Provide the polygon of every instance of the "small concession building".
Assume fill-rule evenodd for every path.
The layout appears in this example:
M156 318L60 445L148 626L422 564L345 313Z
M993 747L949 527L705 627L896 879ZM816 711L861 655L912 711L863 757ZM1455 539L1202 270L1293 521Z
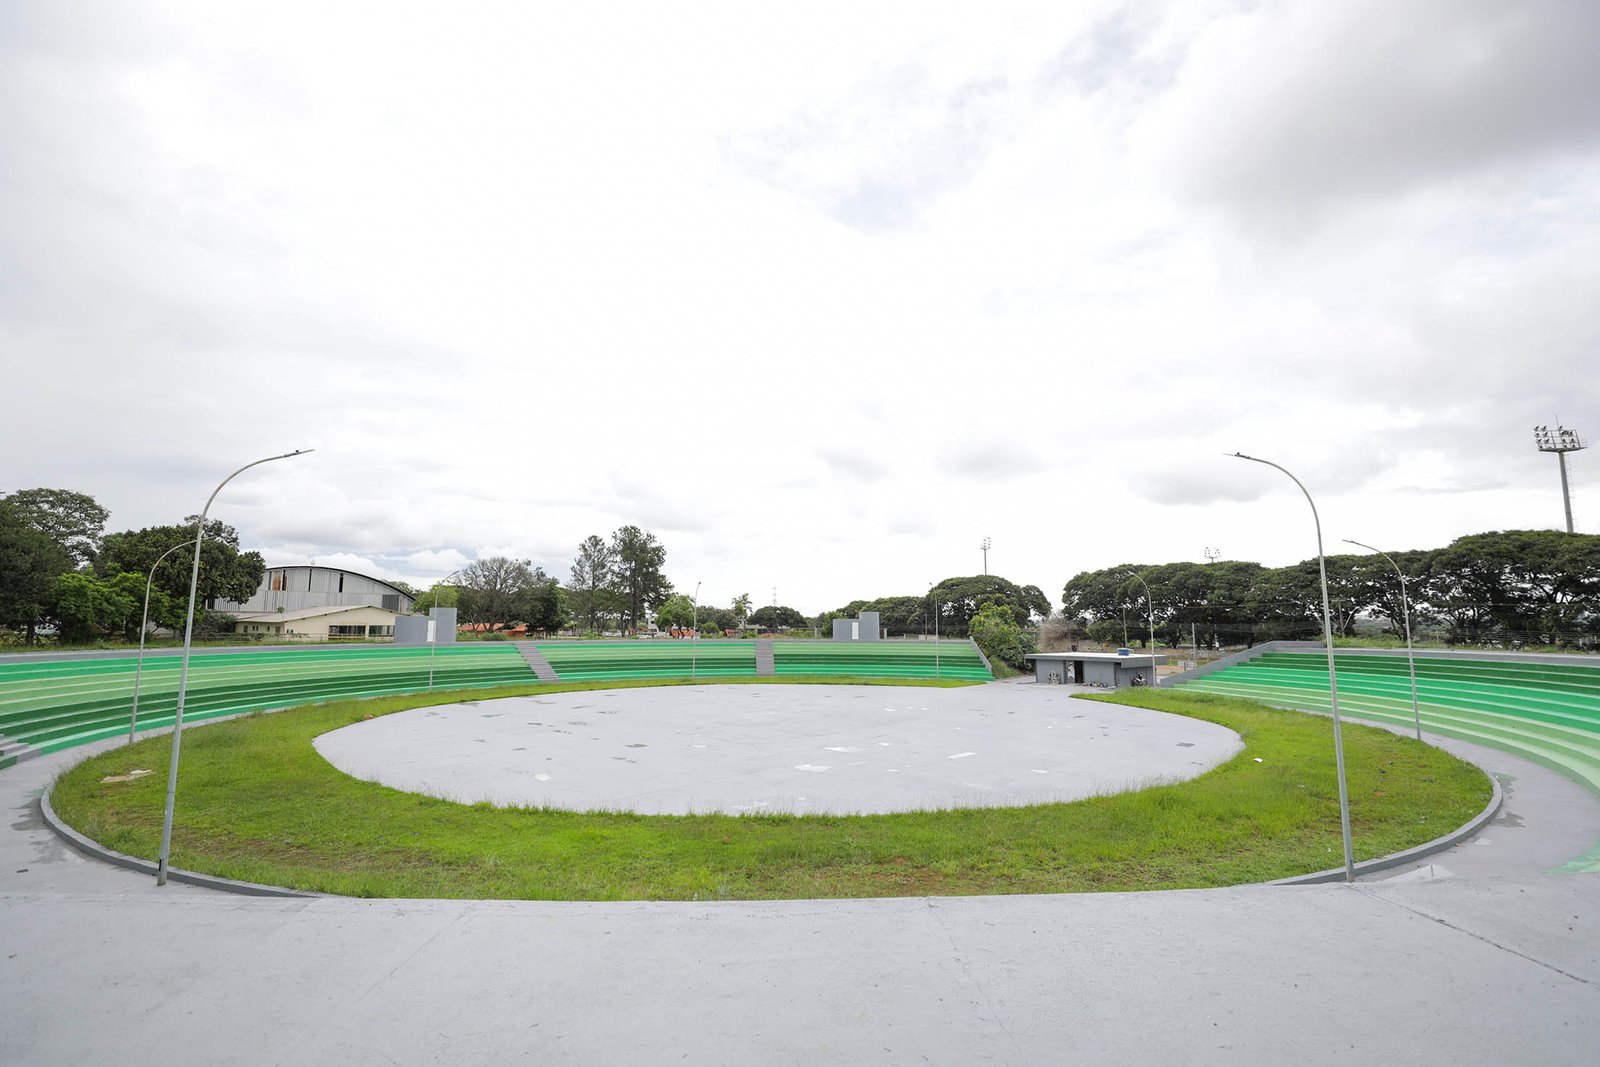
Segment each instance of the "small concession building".
M1138 685L1154 685L1156 678L1156 666L1167 663L1168 657L1163 654L1136 654L1129 652L1050 652L1029 654L1024 661L1031 661L1037 682L1048 684L1091 685L1115 688Z
M234 625L235 633L261 638L311 641L392 639L397 612L385 608L366 605L339 606L335 605L287 611L247 612L237 614Z

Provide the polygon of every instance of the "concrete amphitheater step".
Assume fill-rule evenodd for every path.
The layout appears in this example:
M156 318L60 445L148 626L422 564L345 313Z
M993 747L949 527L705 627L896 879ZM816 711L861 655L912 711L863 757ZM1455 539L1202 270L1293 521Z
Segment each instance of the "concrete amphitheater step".
M758 639L755 643L756 665L756 675L761 676L772 676L776 674L775 666L774 643L772 639Z
M554 668L536 646L531 643L523 643L518 645L518 650L540 680L544 682L560 682L560 677Z

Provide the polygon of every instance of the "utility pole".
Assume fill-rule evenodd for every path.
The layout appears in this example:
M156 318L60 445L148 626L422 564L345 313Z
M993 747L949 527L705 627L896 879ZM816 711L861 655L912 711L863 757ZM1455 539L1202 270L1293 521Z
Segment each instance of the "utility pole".
M1576 431L1559 425L1553 430L1546 425L1534 426L1536 445L1539 451L1558 454L1558 458L1567 534L1574 533L1566 459L1566 453L1582 450L1587 447Z

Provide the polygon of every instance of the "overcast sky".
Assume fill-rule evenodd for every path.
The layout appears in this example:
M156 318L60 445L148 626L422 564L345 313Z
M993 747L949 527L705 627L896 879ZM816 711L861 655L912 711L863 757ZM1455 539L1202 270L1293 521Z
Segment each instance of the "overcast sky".
M1432 547L1483 529L1560 527L1557 461L1534 450L1531 426L1559 421L1600 437L1600 5L1588 0L1342 0L1330 2L633 4L37 3L0 6L0 491L44 485L88 492L112 510L111 530L178 521L240 464L297 447L318 451L242 474L212 509L273 564L311 561L424 583L485 554L524 556L565 580L579 540L632 522L661 538L671 581L724 605L742 591L811 613L980 571L987 536L990 571L1058 596L1072 573L1122 562L1203 561L1205 548L1277 566L1316 552L1305 501L1277 471L1222 456L1240 449L1286 465L1315 493L1331 550L1345 536L1389 548ZM1600 533L1600 449L1571 456L1577 528Z

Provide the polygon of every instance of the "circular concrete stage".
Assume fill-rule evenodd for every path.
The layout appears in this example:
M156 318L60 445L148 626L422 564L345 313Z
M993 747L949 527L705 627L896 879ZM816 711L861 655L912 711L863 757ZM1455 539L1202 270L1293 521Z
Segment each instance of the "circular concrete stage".
M712 685L612 690L511 698L411 710L355 724L318 737L315 748L336 767L355 777L460 802L665 814L817 813L854 814L1049 803L1135 789L1194 777L1241 750L1238 735L1216 724L1140 709L1070 699L1060 688L994 684L964 688L795 685Z

